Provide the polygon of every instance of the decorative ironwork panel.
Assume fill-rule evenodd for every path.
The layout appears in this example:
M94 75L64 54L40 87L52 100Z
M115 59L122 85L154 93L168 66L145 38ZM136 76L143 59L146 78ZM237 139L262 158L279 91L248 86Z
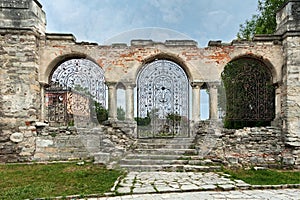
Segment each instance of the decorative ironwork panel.
M57 68L53 73L51 79L52 82L59 83L59 85L71 88L71 89L81 93L84 92L92 97L92 98L103 106L105 106L105 93L106 95L105 88L106 90L105 83L104 72L102 68L101 68L93 62L89 60L85 59L73 59L66 61L61 64Z
M48 113L48 118L50 123L62 124L64 125L74 123L74 119L82 119L80 121L84 121L88 122L90 118L90 109L92 105L90 99L99 103L105 108L105 99L106 89L104 77L104 70L90 60L82 59L72 59L62 63L56 68L52 75L49 87L46 90L46 94ZM63 97L63 101L58 100Z
M69 122L72 118L71 113L68 109L68 98L70 91L65 87L61 87L57 84L53 83L51 83L47 89L46 87L46 106L48 113L48 120L51 125L68 125Z
M189 107L188 103L189 85L188 79L183 69L175 63L167 60L157 60L144 66L140 72L138 78L138 131L139 137L187 137L189 133L189 122L188 117Z
M272 83L272 76L268 68L261 62L257 60L251 59L240 59L232 62L227 65L222 75L226 91L226 120L233 121L241 121L264 122L269 122L273 120L275 116L275 89Z

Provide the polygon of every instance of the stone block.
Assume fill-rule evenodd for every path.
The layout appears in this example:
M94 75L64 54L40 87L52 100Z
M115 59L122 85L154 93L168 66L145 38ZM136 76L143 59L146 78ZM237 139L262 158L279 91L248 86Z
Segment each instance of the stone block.
M106 153L100 152L99 153L95 153L94 156L94 163L99 164L108 164L109 161L111 156L110 153Z
M295 163L295 158L291 157L283 157L282 162L283 164L288 165L294 165Z
M18 143L23 141L24 137L24 135L23 134L19 132L17 132L13 133L10 137L10 140L13 142Z
M226 159L230 164L237 164L239 160L239 158L237 157L231 156L227 156Z
M54 144L53 140L47 139L40 139L39 137L36 141L36 146L39 147L48 147L53 145Z

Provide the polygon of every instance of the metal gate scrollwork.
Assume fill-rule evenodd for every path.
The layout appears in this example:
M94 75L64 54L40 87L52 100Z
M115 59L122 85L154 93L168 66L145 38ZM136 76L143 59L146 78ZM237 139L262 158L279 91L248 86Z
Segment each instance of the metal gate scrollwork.
M183 69L174 62L166 60L157 60L145 65L139 73L137 82L138 88L138 115L137 119L138 127L138 135L140 138L155 137L189 137L189 107L188 103L189 85L188 79Z
M104 71L97 65L91 61L86 59L72 59L64 62L56 68L52 74L49 85L46 89L46 106L48 110L48 119L49 123L57 125L69 125L74 123L74 116L81 119L77 121L89 121L91 116L91 109L95 105L92 103L97 102L105 108L105 90L106 88L104 80Z

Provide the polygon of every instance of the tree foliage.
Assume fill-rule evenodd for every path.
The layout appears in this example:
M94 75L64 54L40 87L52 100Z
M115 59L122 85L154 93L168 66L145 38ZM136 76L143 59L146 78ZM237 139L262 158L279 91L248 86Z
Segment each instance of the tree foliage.
M102 123L108 119L108 110L103 107L100 103L96 102L95 103L95 110L97 119L99 123Z
M140 117L136 117L135 120L137 121L137 125L140 126L148 126L151 122L151 120L149 112L148 112L146 117L142 118Z
M245 23L240 25L240 28L238 33L237 36L239 39L245 39L250 40L256 34L273 34L276 30L276 13L281 6L286 2L289 0L258 0L258 14L252 16L251 20L246 20Z
M122 121L125 120L125 111L120 105L117 109L117 119Z

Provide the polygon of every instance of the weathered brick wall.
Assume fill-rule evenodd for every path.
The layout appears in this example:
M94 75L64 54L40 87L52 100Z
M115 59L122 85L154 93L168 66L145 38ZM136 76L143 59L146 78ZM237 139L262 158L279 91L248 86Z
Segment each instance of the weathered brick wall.
M137 75L142 66L147 62L159 58L171 59L180 64L186 72L191 82L220 82L222 72L223 72L225 65L233 59L244 56L260 59L271 65L274 84L281 79L281 67L283 63L282 52L282 46L280 44L274 44L274 38L270 37L257 38L254 42L243 41L245 42L235 41L229 44L220 44L216 46L210 46L206 48L198 48L195 44L190 41L181 42L179 41L168 41L164 43L158 43L146 41L137 41L131 44L131 46L123 45L101 46L94 44L80 43L76 43L71 35L54 34L45 36L47 40L41 45L41 64L39 70L40 74L39 78L40 82L48 83L49 77L53 69L62 61L76 57L81 57L93 60L103 68L105 72L105 77L108 82L136 82Z

